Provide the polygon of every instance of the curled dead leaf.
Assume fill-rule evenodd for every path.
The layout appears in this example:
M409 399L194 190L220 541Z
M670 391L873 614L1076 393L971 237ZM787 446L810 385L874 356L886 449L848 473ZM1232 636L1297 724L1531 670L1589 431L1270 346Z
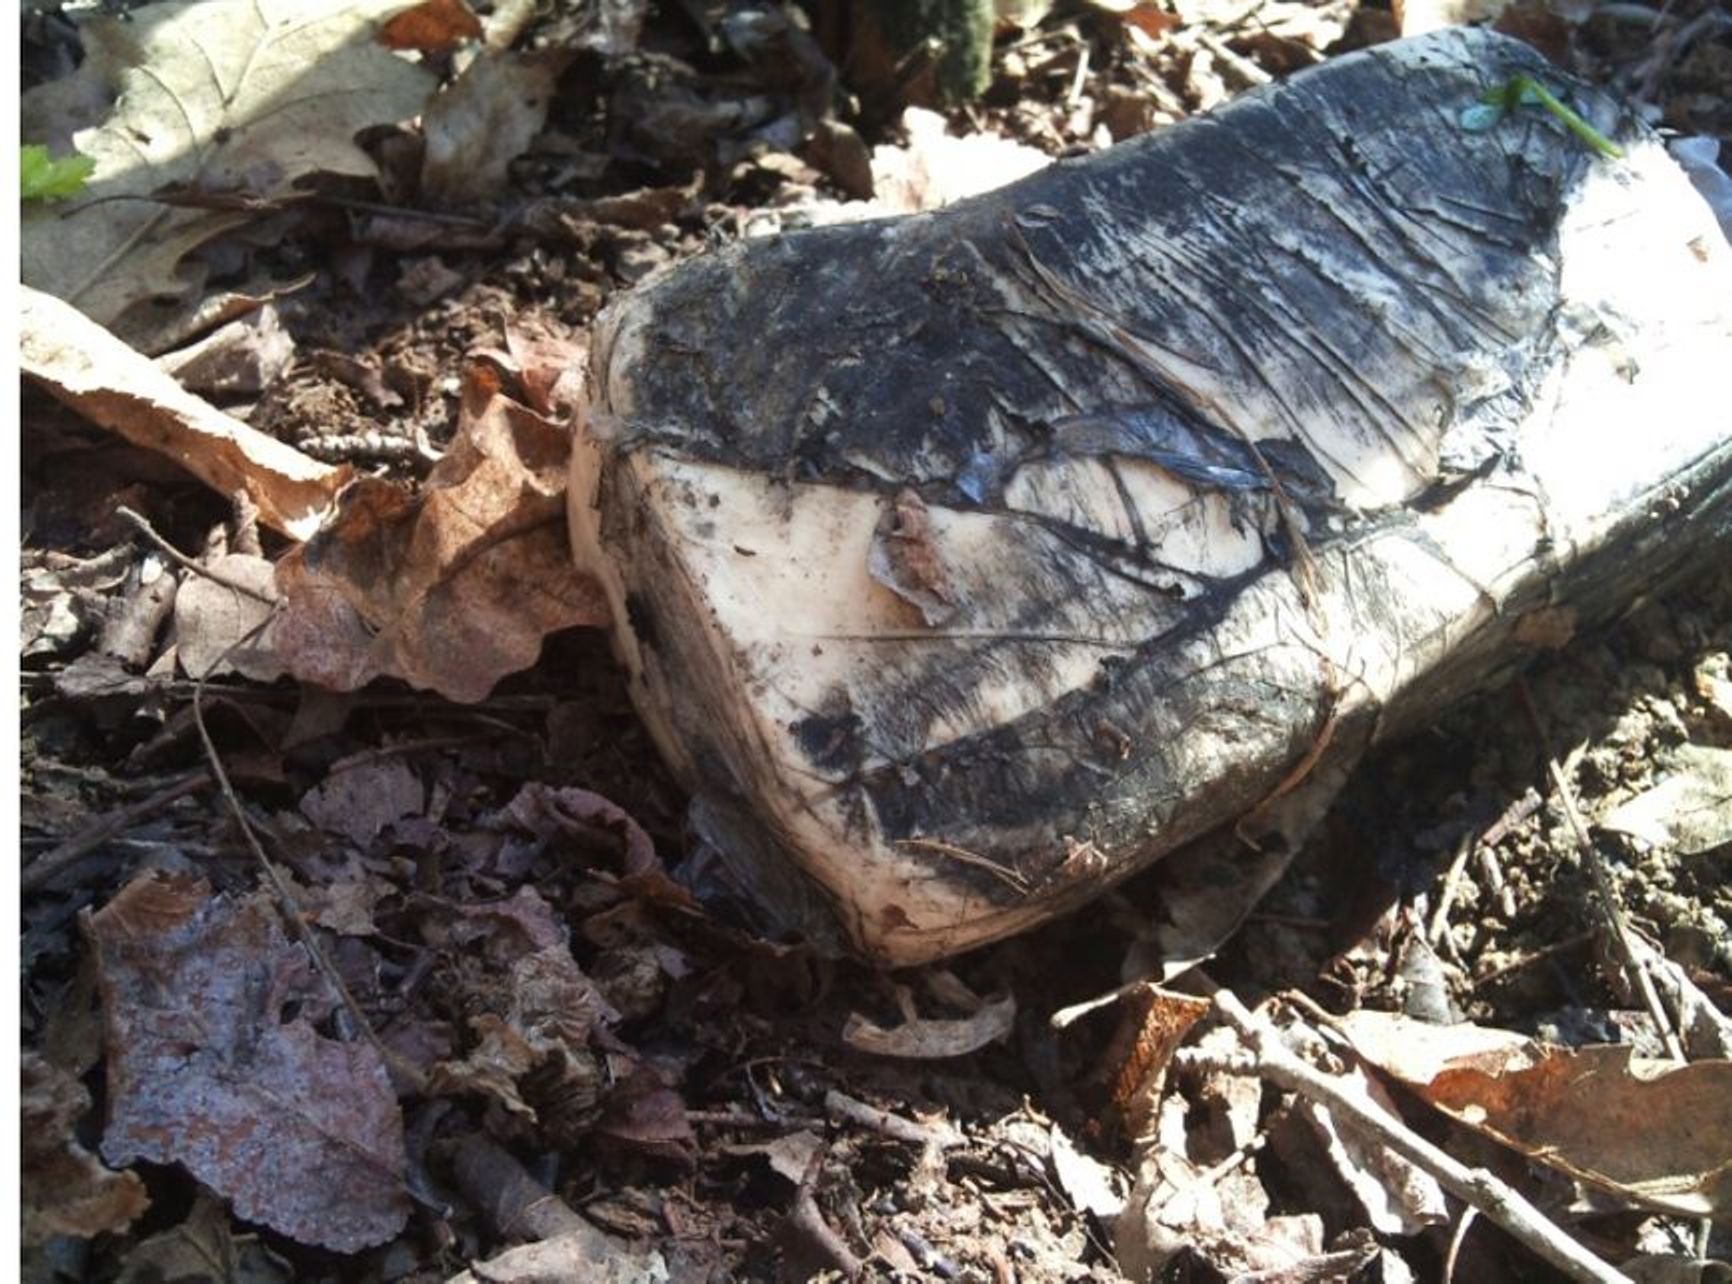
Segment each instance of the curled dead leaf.
M277 563L278 586L286 602L273 636L286 669L298 678L337 690L352 690L379 676L393 676L461 702L482 701L503 676L534 664L546 633L605 621L608 612L601 588L571 565L563 501L569 440L562 428L498 392L497 376L479 364L470 368L457 437L417 497L389 482L363 479L342 492L334 518L316 536Z
M942 1059L966 1055L1008 1035L1015 1022L1016 1004L1014 996L1008 994L985 1002L976 1013L957 1019L915 1018L889 1029L881 1027L859 1013L851 1013L842 1032L844 1042L858 1050L878 1055L920 1059Z

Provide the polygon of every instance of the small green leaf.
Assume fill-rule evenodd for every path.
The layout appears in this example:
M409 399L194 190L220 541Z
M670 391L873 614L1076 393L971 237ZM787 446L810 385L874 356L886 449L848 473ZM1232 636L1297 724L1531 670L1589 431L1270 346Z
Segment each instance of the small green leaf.
M1503 84L1487 90L1475 105L1463 110L1457 120L1461 127L1472 132L1482 132L1494 126L1504 115L1522 105L1536 105L1543 108L1561 122L1570 132L1600 155L1615 159L1623 156L1622 149L1597 130L1543 85L1527 74L1518 74Z
M95 167L95 159L77 153L59 158L51 157L46 147L38 144L25 144L20 149L20 185L22 201L46 201L65 199L79 193Z

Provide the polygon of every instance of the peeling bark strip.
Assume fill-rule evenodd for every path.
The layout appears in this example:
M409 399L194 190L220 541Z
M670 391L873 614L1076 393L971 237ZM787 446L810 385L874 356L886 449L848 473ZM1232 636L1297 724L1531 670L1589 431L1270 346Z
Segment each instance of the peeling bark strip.
M1199 119L935 213L738 244L689 264L614 304L600 324L570 498L577 558L607 584L639 707L695 796L695 819L757 893L810 936L900 964L953 952L1033 925L1299 783L1338 773L1369 740L1421 724L1448 700L1520 663L1523 615L1567 604L1591 622L1688 562L1723 555L1732 521L1732 436L1717 384L1732 356L1732 254L1703 203L1649 132L1606 96L1575 86L1566 96L1626 157L1600 158L1545 112L1514 111L1487 133L1462 129L1461 113L1518 72L1564 87L1529 48L1485 32L1453 30L1344 57Z

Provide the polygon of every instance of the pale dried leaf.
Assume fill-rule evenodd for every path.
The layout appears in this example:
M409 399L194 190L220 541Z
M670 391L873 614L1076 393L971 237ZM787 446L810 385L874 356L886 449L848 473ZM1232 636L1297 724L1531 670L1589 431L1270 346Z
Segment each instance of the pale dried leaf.
M157 364L190 391L233 397L256 395L280 378L294 361L296 353L294 340L281 324L275 305L267 304L225 324L194 343L156 358Z
M21 365L24 372L91 421L169 457L224 496L244 491L258 509L261 522L297 540L311 535L351 471L324 464L222 412L190 393L146 358L60 300L25 286L21 291Z
M901 121L910 139L906 146L880 145L872 151L873 198L871 213L906 213L930 210L997 188L1044 167L1052 158L1036 149L986 132L958 138L950 134L945 117L925 109L908 108Z
M195 679L235 672L259 682L272 682L282 675L283 669L272 653L268 628L260 630L272 613L271 605L214 579L190 574L176 592L173 614L177 658L184 672ZM229 580L246 585L264 594L275 594L273 565L264 558L245 553L230 553L210 560L209 569Z
M953 1020L917 1018L887 1030L858 1013L850 1013L842 1032L843 1040L852 1047L871 1054L919 1059L940 1059L966 1055L1008 1035L1014 1025L1016 1004L1014 996L1008 994L985 1003L979 1011L967 1017Z
M764 1156L773 1171L791 1183L798 1185L803 1181L813 1160L826 1146L822 1139L808 1130L799 1130L763 1142L730 1144L721 1148L725 1153L744 1156Z
M73 1075L28 1049L22 1055L20 1092L23 1190L22 1235L25 1244L38 1244L57 1234L88 1238L104 1233L122 1231L151 1205L142 1182L133 1172L117 1172L104 1167L76 1138L74 1126L91 1105L89 1094Z
M566 57L487 50L474 60L459 78L435 97L423 117L426 148L422 171L422 194L437 202L465 204L496 199L506 185L509 163L527 150L544 125L556 78Z
M1699 855L1732 842L1732 749L1686 744L1675 753L1669 770L1655 786L1615 807L1599 820L1598 827L1631 836L1650 846L1667 848L1688 856Z
M1362 1057L1397 1078L1458 1121L1568 1175L1642 1205L1685 1217L1718 1216L1732 1206L1732 1060L1703 1060L1680 1066L1639 1057L1626 1045L1560 1048L1469 1025L1430 1027L1392 1014L1361 1011L1346 1016L1343 1028Z
M374 163L353 139L362 128L404 120L418 112L434 84L430 72L382 49L372 38L375 21L400 5L400 0L164 0L80 25L88 57L78 75L95 80L115 105L103 123L73 136L77 149L97 162L81 200L25 210L21 232L24 282L67 300L105 325L144 299L185 295L194 283L180 273L181 260L190 250L250 217L234 211L174 207L143 198L171 186L267 202L292 194L297 180L315 172L372 178Z
M1122 1212L1125 1204L1122 1175L1119 1170L1081 1152L1056 1123L1051 1126L1049 1142L1052 1166L1061 1187L1075 1208L1092 1214L1104 1222L1109 1222Z
M663 1256L649 1247L596 1232L564 1234L507 1249L450 1278L447 1284L544 1284L580 1280L590 1284L658 1284L671 1278Z
M403 1125L386 1068L376 1050L365 1041L340 1043L318 1034L311 1021L330 1007L329 997L301 948L286 941L268 898L215 896L198 877L146 873L85 922L96 950L107 1031L110 1118L101 1149L111 1163L179 1163L232 1203L237 1214L306 1243L347 1253L385 1242L401 1231L408 1218Z

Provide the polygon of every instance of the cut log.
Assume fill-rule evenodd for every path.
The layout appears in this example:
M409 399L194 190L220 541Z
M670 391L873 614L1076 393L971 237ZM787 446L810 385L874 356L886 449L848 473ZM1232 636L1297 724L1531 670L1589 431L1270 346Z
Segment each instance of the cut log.
M636 703L694 800L694 821L756 897L813 940L898 965L950 954L1046 920L1211 831L1255 820L1299 783L1338 779L1366 744L1419 727L1449 703L1689 566L1724 555L1732 525L1732 419L1720 386L1732 359L1732 253L1710 213L1651 133L1613 99L1565 80L1523 45L1485 32L1452 30L1338 59L1198 119L937 212L739 243L670 270L612 305L598 324L569 497L576 557L606 583ZM1516 106L1487 131L1463 127L1481 97L1521 74L1539 78L1624 151L1608 160L1539 106Z

